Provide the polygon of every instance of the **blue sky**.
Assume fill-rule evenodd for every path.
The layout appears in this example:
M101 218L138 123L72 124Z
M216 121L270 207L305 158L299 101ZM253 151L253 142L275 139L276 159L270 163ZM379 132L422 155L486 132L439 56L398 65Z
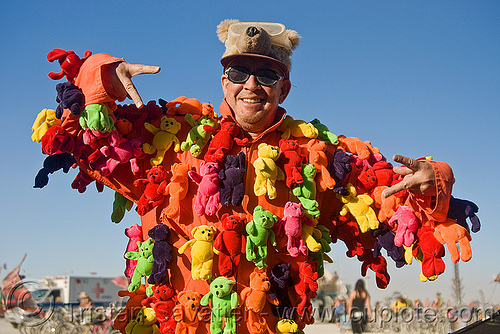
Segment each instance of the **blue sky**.
M415 157L431 155L435 160L446 161L453 167L456 179L455 197L473 200L479 205L482 230L472 236L473 260L460 265L467 301L480 296L478 292L482 288L487 301L500 302L500 290L490 283L494 274L500 273L500 268L496 253L500 232L496 210L500 205L496 191L500 185L496 170L500 163L497 134L500 123L500 4L495 1L262 1L244 1L64 1L30 1L3 3L0 13L0 74L0 92L4 122L0 122L1 157L0 222L1 226L0 261L11 269L28 253L22 272L33 278L61 274L117 276L123 272L123 254L127 241L123 230L140 220L133 211L117 226L109 220L114 193L108 190L99 195L92 186L83 195L69 187L77 170L51 175L49 185L41 190L32 188L35 176L43 162L40 145L30 141L31 125L42 108L55 108L55 82L46 73L59 70L59 65L47 62L45 55L55 47L74 51L82 57L86 49L95 53L106 52L131 62L162 66L161 72L153 76L136 77L134 81L145 101L163 99L170 100L183 95L218 105L222 98L219 61L224 49L215 34L217 24L228 17L246 21L277 21L298 32L303 40L293 55L292 90L283 106L296 118L310 120L317 117L327 124L332 132L372 141L388 158L397 153ZM413 298L433 298L437 290L450 299L453 267L447 259L447 271L434 283L421 283L418 277L420 270L416 264L399 269L390 264L391 283L385 291L377 290L371 273L367 285L376 301L397 290ZM360 262L345 257L345 247L339 242L330 254L336 262L328 270L339 272L342 280L352 284L360 277Z

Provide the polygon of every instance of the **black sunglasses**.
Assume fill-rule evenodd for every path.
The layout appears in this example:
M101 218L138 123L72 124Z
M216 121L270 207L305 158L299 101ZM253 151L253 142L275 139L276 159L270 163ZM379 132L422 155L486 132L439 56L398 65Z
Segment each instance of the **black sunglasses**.
M229 67L223 72L226 76L231 82L239 84L244 83L249 79L252 74L260 85L270 87L275 85L279 80L283 80L285 78L279 75L276 71L269 69L262 69L255 72L251 72L244 68L238 67Z

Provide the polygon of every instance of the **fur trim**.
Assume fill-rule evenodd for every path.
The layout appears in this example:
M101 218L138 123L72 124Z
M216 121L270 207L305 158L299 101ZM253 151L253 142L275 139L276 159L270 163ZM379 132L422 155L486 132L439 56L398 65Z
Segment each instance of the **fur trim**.
M239 20L235 19L227 19L223 21L217 26L217 32L216 30L219 40L223 43L225 43L228 37L228 32L229 28L231 25L239 22Z

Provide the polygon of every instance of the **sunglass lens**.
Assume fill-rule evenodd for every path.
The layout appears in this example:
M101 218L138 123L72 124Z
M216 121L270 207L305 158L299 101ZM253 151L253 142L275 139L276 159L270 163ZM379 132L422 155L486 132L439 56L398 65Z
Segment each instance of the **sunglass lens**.
M243 83L247 81L250 75L250 74L240 69L234 68L229 68L226 74L227 74L228 78L231 82L238 83Z

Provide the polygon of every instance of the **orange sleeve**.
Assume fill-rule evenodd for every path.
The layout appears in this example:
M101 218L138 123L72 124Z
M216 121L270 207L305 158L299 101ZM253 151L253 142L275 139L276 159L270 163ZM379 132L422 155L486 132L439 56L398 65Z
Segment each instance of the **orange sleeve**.
M74 84L81 89L85 97L85 105L98 103L103 104L107 104L112 110L116 110L116 105L115 100L122 101L125 99L123 98L119 99L118 97L110 96L106 90L103 83L101 69L103 65L110 64L123 61L124 60L105 53L92 54L87 60L86 58L74 80Z

